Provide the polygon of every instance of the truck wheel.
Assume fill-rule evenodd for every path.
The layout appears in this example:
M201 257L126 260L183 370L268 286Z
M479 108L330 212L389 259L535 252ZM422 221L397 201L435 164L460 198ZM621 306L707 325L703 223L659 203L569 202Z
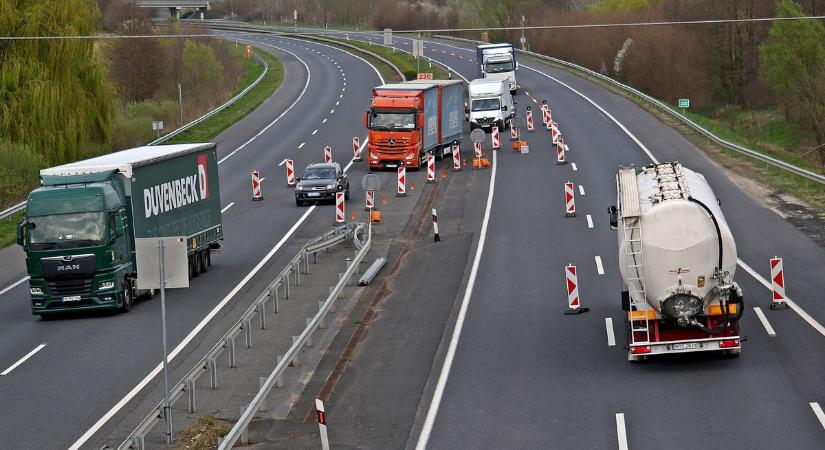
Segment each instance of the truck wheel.
M208 261L207 263L209 250L207 249L201 251L200 260L200 272L205 274L208 270Z
M122 301L121 312L125 313L129 312L131 309L133 301L133 293L131 284L128 279L124 279L122 284L123 288L122 295Z
M200 252L197 252L192 255L192 263L193 277L197 277L200 275L201 271L201 257Z
M211 252L208 248L205 252L207 266L210 267L211 267Z

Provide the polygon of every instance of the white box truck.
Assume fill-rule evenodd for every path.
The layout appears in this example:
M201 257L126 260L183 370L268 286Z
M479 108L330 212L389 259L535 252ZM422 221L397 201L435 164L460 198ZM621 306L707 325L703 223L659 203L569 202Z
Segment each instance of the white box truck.
M497 44L482 44L477 46L477 56L478 74L479 78L493 79L498 80L507 80L511 95L515 95L517 91L517 85L515 72L518 66L513 45L508 43L501 43Z
M475 79L469 85L469 104L466 112L472 129L477 128L490 128L497 125L501 131L508 127L515 113L514 108L513 98L509 91L507 81L500 79Z

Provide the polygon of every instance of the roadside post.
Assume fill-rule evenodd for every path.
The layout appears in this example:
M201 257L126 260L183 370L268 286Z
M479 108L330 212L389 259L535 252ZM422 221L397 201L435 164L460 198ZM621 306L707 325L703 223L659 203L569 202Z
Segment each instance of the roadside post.
M678 106L682 111L682 115L686 117L686 109L690 108L690 99L688 98L680 98L678 101Z

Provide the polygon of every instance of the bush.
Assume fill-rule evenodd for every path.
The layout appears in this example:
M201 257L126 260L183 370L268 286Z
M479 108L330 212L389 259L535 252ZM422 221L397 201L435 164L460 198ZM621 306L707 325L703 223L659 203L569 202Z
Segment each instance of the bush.
M160 102L150 101L145 101L121 105L118 109L113 134L113 150L119 150L142 145L156 138L156 132L152 130L152 121L157 120L162 120L167 131L172 128L179 120L179 111L177 103L173 101L164 101Z
M39 184L39 170L44 164L43 157L36 152L31 147L21 144L15 144L0 140L0 161L4 161L0 166L0 210L10 207L26 197L28 193Z

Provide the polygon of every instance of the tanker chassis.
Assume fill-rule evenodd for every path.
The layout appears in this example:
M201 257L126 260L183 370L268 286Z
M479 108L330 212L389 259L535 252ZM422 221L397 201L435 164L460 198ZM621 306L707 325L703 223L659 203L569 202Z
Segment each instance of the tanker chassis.
M618 231L620 271L623 283L622 308L626 315L625 319L628 355L629 360L641 360L649 355L706 351L722 351L737 356L741 348L739 321L743 312L742 289L733 281L737 260L735 243L715 195L703 176L676 163L650 165L639 171L633 168L620 168L617 175L617 205L608 208L611 229Z

